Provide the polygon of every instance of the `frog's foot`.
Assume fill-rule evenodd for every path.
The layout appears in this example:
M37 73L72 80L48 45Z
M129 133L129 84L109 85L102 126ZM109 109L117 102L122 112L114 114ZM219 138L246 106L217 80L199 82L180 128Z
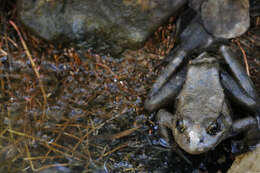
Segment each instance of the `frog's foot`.
M165 139L166 143L170 144L169 129L173 128L172 127L172 124L174 120L173 117L173 115L167 111L163 109L162 109L158 111L157 116L157 120L159 124L159 128L161 136Z
M258 129L260 132L260 110L258 110L258 112L256 116L257 124Z
M234 133L234 135L238 133L243 132L244 134L244 139L242 140L244 144L242 147L242 144L240 148L243 148L243 150L252 149L259 143L260 139L259 123L259 116L255 116L258 117L258 118L252 117L248 117L235 121L232 126L232 129Z
M254 150L259 143L260 141L260 132L258 128L253 128L253 127L250 129L246 132L245 132L244 136L245 136L243 140L244 142L244 147L245 145L244 149L247 150Z
M256 138L252 139L250 137L250 139L247 137L242 138L244 139L238 140L232 140L231 143L231 152L234 154L239 154L250 151L254 150L258 144L259 140L260 139L254 139ZM245 133L245 137L247 134L249 133Z
M260 135L258 127L258 122L257 118L253 117L248 117L241 119L237 120L233 123L232 128L233 134L232 132L231 136L234 136L242 132L244 137L243 139L239 140L232 140L231 147L231 152L235 154L239 154L253 149L258 143L260 138Z
M240 119L235 121L232 125L232 129L233 133L237 133L236 134L241 132L246 131L250 129L255 128L258 124L257 120L253 117L250 116L242 119ZM258 129L257 127L256 129Z
M231 152L234 154L240 154L244 151L245 147L245 144L243 140L232 140L231 143Z

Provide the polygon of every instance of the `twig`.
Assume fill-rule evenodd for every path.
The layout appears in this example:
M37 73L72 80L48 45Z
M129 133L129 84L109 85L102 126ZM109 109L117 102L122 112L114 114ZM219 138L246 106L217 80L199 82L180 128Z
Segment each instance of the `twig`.
M96 65L104 68L110 72L117 80L118 78L118 76L111 70L112 69L107 66L107 65L99 63L95 63Z
M106 121L101 123L95 127L93 128L89 131L87 131L87 133L82 137L81 138L80 142L79 140L78 142L74 147L72 151L75 151L78 147L89 135L90 134L94 132L95 130L99 129L105 125L107 123L117 118L121 115L126 112L126 109L122 109L124 110L120 111L120 113L107 120Z
M55 142L57 142L61 136L64 132L64 131L67 127L67 125L68 125L70 121L68 121L65 123L65 127L64 125L63 127L60 131L58 135L54 141ZM47 158L50 152L51 152L50 148L49 150L45 155L46 158ZM44 160L41 161L44 162L45 162L46 159L45 158Z
M10 37L7 37L7 40L11 42L17 49L18 47L19 46L15 43L14 39L13 41Z
M75 153L73 153L72 152L71 148L65 147L55 143L56 142L49 143L44 140L43 140L40 138L36 137L20 132L14 130L8 129L8 132L12 133L16 135L25 137L36 140L40 142L39 144L53 151L54 152L59 153L66 157L70 157L80 161L82 161L81 159L77 157ZM82 158L87 159L87 157L82 154L78 153L76 154ZM58 150L60 149L55 149L58 148L60 148L65 150L65 152ZM32 157L28 155L27 157ZM72 153L72 154L68 154L68 153ZM52 147L53 145L54 147ZM56 148L54 148L55 146Z
M47 157L43 156L37 156L33 157L26 157L22 159L26 161L31 160L38 160L47 159L45 158ZM48 159L52 160L55 159L60 158L64 158L64 156L49 156L49 157L46 158Z
M33 164L32 159L28 159L28 160L30 164L30 168L31 166L32 171L37 172L38 172L45 169L53 167L60 167L69 166L69 165L68 163L60 164L53 164L44 166L39 168L35 168ZM32 158L27 144L25 144L26 154L27 152L27 158Z
M8 119L9 119L8 126L9 129L12 130L11 118L10 111L11 110L7 109ZM13 141L14 139L13 133L10 133L10 136Z
M9 54L7 52L2 49L0 49L0 53L1 52L3 56L7 56Z
M102 158L113 153L118 150L119 150L128 146L128 143L125 143L117 147L112 150L107 152L108 153L104 153L101 157Z
M247 75L250 76L249 65L248 66L247 56L244 49L242 48L240 42L237 40L235 40L235 41L240 49L243 55L243 58L245 63Z
M126 130L118 133L112 136L111 139L113 140L121 138L129 135L134 132L141 127L139 126L129 129Z
M9 22L17 32L23 46L27 56L29 59L33 69L35 73L37 78L38 78L40 87L43 97L44 101L43 108L43 116L47 115L45 114L45 110L47 103L47 98L46 93L44 88L43 83L40 77L40 75L37 69L36 64L35 64L28 48L21 34L21 33L18 28L14 22L10 20Z

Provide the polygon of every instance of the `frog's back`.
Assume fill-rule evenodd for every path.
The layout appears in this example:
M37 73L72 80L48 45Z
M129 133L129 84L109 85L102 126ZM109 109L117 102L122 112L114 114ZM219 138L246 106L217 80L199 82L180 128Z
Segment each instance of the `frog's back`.
M186 80L182 90L178 96L177 107L177 111L182 113L182 115L196 121L202 120L207 117L213 119L217 118L222 110L224 102L224 92L220 82L219 71L219 65L215 58L210 57L206 54L202 54L202 55L195 59L190 62L188 69Z

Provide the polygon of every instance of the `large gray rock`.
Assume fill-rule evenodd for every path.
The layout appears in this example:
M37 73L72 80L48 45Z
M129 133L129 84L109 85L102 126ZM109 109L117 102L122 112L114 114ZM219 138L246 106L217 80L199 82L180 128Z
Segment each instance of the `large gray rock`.
M21 22L37 35L49 41L60 42L65 42L75 40L87 41L91 45L108 50L112 53L116 54L121 52L126 48L134 49L140 47L149 36L154 32L156 28L162 24L172 15L186 3L186 0L105 0L18 0L18 14Z

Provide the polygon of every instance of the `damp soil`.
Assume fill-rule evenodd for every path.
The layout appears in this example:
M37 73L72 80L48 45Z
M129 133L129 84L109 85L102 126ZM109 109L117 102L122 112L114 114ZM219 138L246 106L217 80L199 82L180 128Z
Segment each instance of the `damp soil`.
M113 57L109 55L97 54L94 48L85 48L81 45L69 46L55 46L50 43L46 43L28 32L17 21L15 10L15 4L11 1L5 1L6 8L0 11L0 161L0 172L32 172L36 171L44 173L53 172L93 172L97 173L110 172L123 173L137 172L180 173L185 172L201 173L212 172L226 172L231 165L236 155L230 140L224 142L214 149L206 154L198 156L184 155L192 161L192 165L187 163L174 152L160 145L160 136L158 132L158 125L155 119L155 113L149 113L144 110L143 105L146 96L154 81L164 67L162 63L164 58L175 45L175 18L171 17L168 24L159 28L141 50L133 51L127 51L119 57ZM243 63L247 62L250 70L250 75L260 96L260 17L252 17L251 29L244 35L230 42L232 48L238 52L238 57ZM26 45L26 49L13 26L19 29ZM35 65L29 60L30 55ZM47 97L47 103L43 99ZM9 24L11 20L14 25ZM35 75L37 70L39 76Z

